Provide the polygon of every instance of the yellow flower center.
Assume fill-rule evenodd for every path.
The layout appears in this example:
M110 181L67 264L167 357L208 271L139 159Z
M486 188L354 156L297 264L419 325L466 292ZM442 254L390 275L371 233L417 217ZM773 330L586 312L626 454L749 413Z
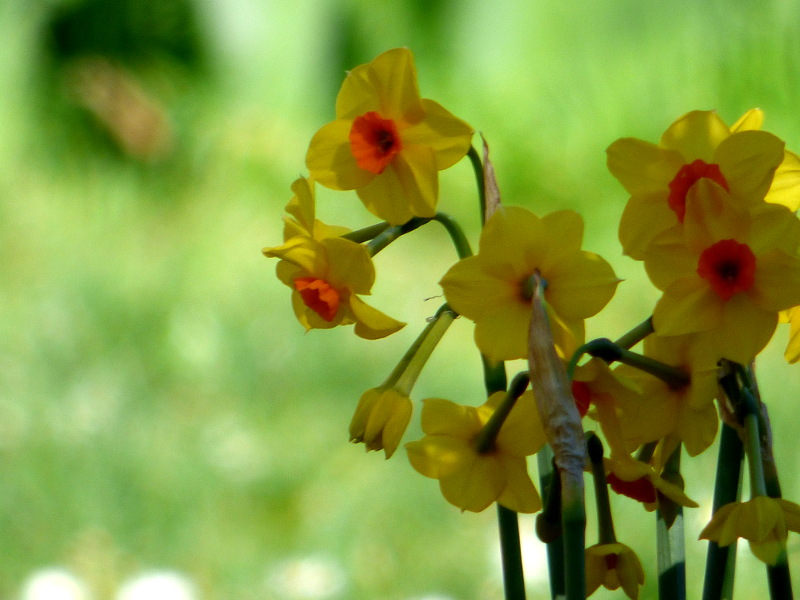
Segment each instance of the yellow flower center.
M708 281L714 292L718 294L723 301L727 301L736 293L749 290L753 286L756 263L756 258L752 251L747 244L742 244L732 239L727 239L718 242L703 251L698 261L697 274Z
M675 212L680 223L684 222L686 196L690 188L701 178L708 178L720 185L727 191L729 188L726 180L721 172L718 164L708 164L700 158L690 163L682 166L668 186L670 190L668 198L668 205Z
M338 291L325 281L314 277L301 277L294 280L294 287L299 293L305 305L318 314L324 321L331 322L335 317L339 309L340 296Z
M382 173L397 153L401 151L402 145L395 122L391 119L383 119L379 113L372 111L355 118L351 127L349 138L351 151L359 168L366 170L377 175Z

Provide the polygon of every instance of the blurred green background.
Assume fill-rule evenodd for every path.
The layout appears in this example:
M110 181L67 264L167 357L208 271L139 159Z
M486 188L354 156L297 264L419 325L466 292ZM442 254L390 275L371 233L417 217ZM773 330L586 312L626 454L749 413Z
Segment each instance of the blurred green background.
M304 333L292 314L288 294L259 250L281 242L281 217L293 179L303 173L309 137L333 116L333 103L345 71L394 46L409 46L416 54L422 96L436 99L487 137L504 201L542 213L561 208L577 209L586 217L586 248L603 254L625 280L608 309L588 324L590 335L615 337L648 316L656 296L639 265L622 258L615 235L626 194L606 171L604 149L619 136L656 140L673 119L692 109L716 109L729 124L752 106L766 110L766 127L799 151L800 3L784 0L562 3L512 0L293 0L5 0L0 9L0 419L0 599L32 597L31 578L46 568L64 569L83 582L85 598L112 599L130 578L154 570L182 574L202 600L290 599L464 600L501 598L494 511L464 515L441 499L437 484L414 473L401 451L390 461L347 443L347 425L360 393L382 381L439 304L437 281L455 259L441 230L426 227L380 254L372 304L410 325L379 343L360 340L348 328ZM760 366L762 392L772 408L777 457L787 498L800 500L793 441L800 375L780 359L788 334L781 327ZM458 321L415 388L415 400L434 395L476 405L482 401L480 372L468 322ZM690 597L698 597L705 545L693 541L709 517L714 448L686 464L687 492L704 506L686 513ZM613 498L621 540L637 549L648 573L643 598L656 597L652 516L625 499ZM441 208L461 220L474 241L479 227L470 167L464 161L441 175ZM354 228L373 222L354 194L318 191L320 218ZM522 519L531 598L546 594L543 557L528 517ZM766 592L764 570L743 548L736 591L747 598ZM793 575L800 578L800 544L792 536Z

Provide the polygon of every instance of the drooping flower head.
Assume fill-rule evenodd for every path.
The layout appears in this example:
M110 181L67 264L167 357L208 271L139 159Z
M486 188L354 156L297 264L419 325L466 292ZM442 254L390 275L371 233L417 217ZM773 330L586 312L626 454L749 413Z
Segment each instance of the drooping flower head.
M639 588L644 582L644 572L640 561L631 548L618 542L593 545L586 549L585 554L586 584L586 596L593 594L601 585L610 590L616 590L621 587L627 596L633 600L637 599L639 595Z
M412 403L408 395L391 386L381 386L366 391L360 398L349 428L350 440L357 443L363 442L368 450L384 450L387 459L393 455L409 423L412 412Z
M776 563L781 553L785 551L789 531L800 532L800 506L790 501L762 496L757 496L746 502L734 502L723 506L715 512L709 524L704 528L699 537L716 542L719 546L728 546L741 537L748 540L753 554L762 561L771 565Z
M477 445L478 436L504 397L504 392L496 392L480 407L463 406L441 399L426 399L422 412L422 427L425 438L405 444L412 467L425 476L438 479L442 493L447 501L463 510L480 512L496 501L502 505L517 512L531 513L541 509L541 500L528 474L525 457L536 453L544 444L546 439L532 393L528 391L518 398L490 449L482 450Z
M338 95L336 105L336 120L322 127L311 140L306 159L307 166L312 175L321 185L338 190L355 190L369 211L393 225L403 224L414 216L433 217L438 198L438 171L448 168L464 157L470 146L473 131L471 127L454 116L434 101L420 98L412 53L403 47L384 52L371 62L357 67L349 72Z
M328 329L340 325L355 324L355 333L366 339L377 339L394 333L404 325L363 302L359 295L369 295L376 273L366 247L349 240L336 237L317 240L304 235L296 235L279 247L265 248L263 252L266 256L281 259L277 266L276 272L279 279L292 289L292 303L296 317L307 330L314 328Z
M612 297L619 281L608 263L598 255L581 250L583 223L579 215L571 211L559 211L540 218L524 208L501 205L486 223L481 235L479 253L458 262L448 271L440 282L448 302L457 312L475 322L475 338L478 348L492 360L508 360L526 357L528 352L528 332L531 314L532 278L536 273L546 281L545 298L556 347L561 357L567 359L584 340L584 320L600 311Z

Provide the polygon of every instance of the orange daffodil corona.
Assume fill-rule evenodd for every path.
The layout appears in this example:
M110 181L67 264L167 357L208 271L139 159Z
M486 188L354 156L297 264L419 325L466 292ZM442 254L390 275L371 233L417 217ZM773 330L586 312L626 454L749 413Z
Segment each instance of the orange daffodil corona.
M383 53L368 64L359 66L348 73L336 100L336 119L319 130L311 140L306 159L307 166L311 174L321 185L338 190L354 190L370 212L394 225L401 225L413 217L434 217L438 198L438 171L449 168L465 156L470 147L473 129L434 101L420 98L412 53L406 48L397 48Z

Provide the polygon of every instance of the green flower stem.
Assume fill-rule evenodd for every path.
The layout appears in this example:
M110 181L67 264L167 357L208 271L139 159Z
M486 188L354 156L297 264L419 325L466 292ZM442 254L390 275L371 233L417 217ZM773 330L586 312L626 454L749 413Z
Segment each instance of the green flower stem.
M748 389L741 389L741 396L744 401L744 426L745 438L744 449L747 456L749 469L751 497L767 495L764 473L761 457L761 444L759 430L759 412L757 401Z
M471 145L467 155L471 162L474 172L479 196L480 204L481 224L485 224L486 204L484 169L480 156L474 146Z
M363 243L371 240L389 228L391 226L386 222L382 222L358 230L352 231L340 237L359 243Z
M407 222L401 225L388 227L366 244L370 256L374 256L391 243L403 235L410 232L427 223L432 219L426 218L414 217Z
M677 388L683 387L689 383L689 376L680 368L666 364L641 354L630 351L605 338L599 338L585 344L575 352L568 366L568 376L571 378L579 360L584 353L594 357L600 358L608 363L617 362L623 363L648 373L660 379L672 387Z
M492 450L498 433L508 417L508 415L519 397L523 394L528 387L530 380L527 373L523 372L516 375L512 380L505 397L484 426L475 441L475 445L479 454L483 454Z
M456 314L445 302L438 310L427 325L407 351L381 387L394 387L406 395L410 395L411 390L423 368L435 348L455 318Z
M519 530L518 517L516 512L497 503L497 509L502 566L506 600L525 600L526 596L524 578Z
M630 349L649 335L654 332L652 317L649 318L629 331L614 342L618 346L625 349Z
M603 444L596 434L589 432L586 439L587 450L590 460L595 492L595 497L598 525L598 543L603 544L617 543L613 522L608 491L605 467L603 461Z
M498 391L505 391L507 386L507 376L504 362L491 362L485 355L481 354L482 365L483 369L485 386L487 397Z
M536 531L539 538L546 543L551 598L556 598L565 594L564 544L562 530L561 484L559 475L553 461L553 453L551 448L547 443L537 454L537 462L544 506L542 512L536 517Z
M504 398L501 402L479 434L475 442L478 454L486 453L492 450L500 430L517 400L524 392L527 388L530 382L529 377L527 372L521 372L514 377Z
M456 221L450 216L445 213L438 212L432 219L442 224L448 232L455 247L459 258L462 259L473 255L470 245L463 231Z
M741 440L735 429L723 422L721 432L712 509L714 513L723 506L739 499L741 492L741 475L744 452ZM702 600L719 600L732 597L736 552L736 543L721 548L716 542L709 542L705 572Z
M586 596L585 569L585 534L586 518L584 502L584 488L582 479L578 479L566 470L558 470L563 477L562 482L563 527L565 579L565 600L585 600Z
M659 600L684 600L686 596L686 576L684 531L682 506L661 495L658 509L656 514L657 550L657 562L659 577ZM680 463L681 449L680 444L670 457L664 467L663 477L673 483L680 480Z

